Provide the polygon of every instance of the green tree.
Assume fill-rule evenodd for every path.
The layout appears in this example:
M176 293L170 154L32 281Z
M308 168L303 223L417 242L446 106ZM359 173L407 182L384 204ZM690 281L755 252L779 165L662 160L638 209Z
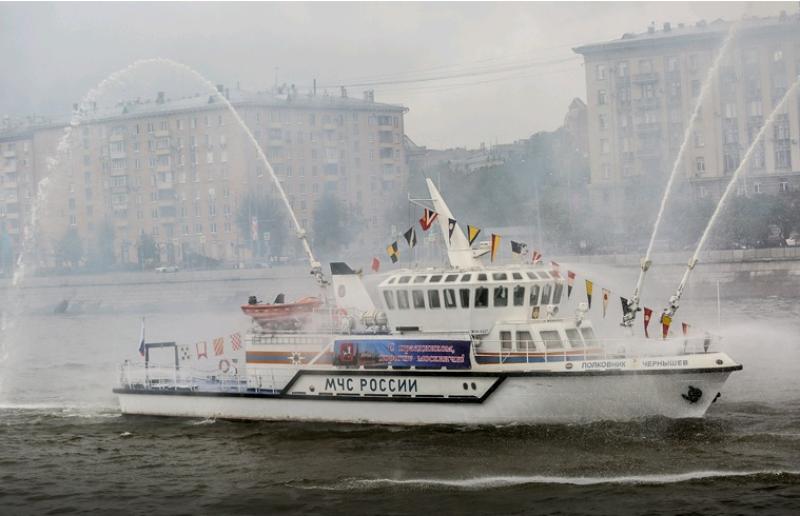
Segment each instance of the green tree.
M286 242L287 224L290 218L281 201L262 192L248 192L243 198L239 206L236 218L236 224L244 240L251 244L254 256L280 255ZM252 221L254 217L257 221L258 230L257 241L252 240ZM269 242L264 240L265 233L269 233Z
M84 254L82 242L78 232L75 228L69 228L56 245L55 253L58 266L73 269L79 267Z
M137 250L139 264L143 267L156 265L160 258L160 254L156 243L152 236L146 233L142 233L138 239Z
M97 230L94 245L90 248L87 260L89 268L95 270L106 270L114 266L116 261L115 256L115 232L113 224L108 221L102 222Z
M314 245L320 254L324 256L338 252L351 241L352 237L347 209L332 193L326 192L320 199L313 215L313 227Z

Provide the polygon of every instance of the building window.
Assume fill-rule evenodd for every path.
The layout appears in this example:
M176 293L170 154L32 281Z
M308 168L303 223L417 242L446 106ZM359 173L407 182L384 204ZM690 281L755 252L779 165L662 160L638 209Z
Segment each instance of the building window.
M759 194L763 193L762 192L761 185L762 184L757 182L753 184L753 189L754 193Z
M618 77L623 78L624 78L628 77L629 71L629 66L627 61L623 61L618 63L617 68Z
M602 130L606 130L607 128L607 116L603 114L599 114L601 115L598 115L598 121L599 129Z
M645 73L652 73L653 69L653 67L652 60L646 59L639 61L639 72L644 74Z
M671 56L667 57L667 70L670 72L675 72L679 70L679 58L675 56Z
M603 179L607 180L610 179L610 165L608 164L603 164L602 167L602 173Z
M693 54L689 56L689 66L690 70L694 72L698 70L698 58L697 54Z
M706 188L706 187L701 185L698 190L698 194L700 198L705 198L708 196L708 192Z
M725 119L726 118L736 118L737 114L736 108L736 104L734 103L725 103L724 108Z
M778 49L773 52L773 61L774 63L778 63L783 61L783 53L781 49Z
M694 144L696 148L700 148L705 146L704 136L704 132L702 131L695 130L693 134L694 138Z
M605 80L606 80L607 69L605 64L598 64L596 67L596 80L600 81Z
M598 90L598 102L597 100L598 105L605 105L606 103L606 91L604 90Z
M779 191L782 192L788 192L789 190L789 185L788 180L782 178L780 181L779 186Z
M692 96L695 97L699 96L701 88L701 84L699 80L692 80L691 82L691 86Z
M697 157L696 160L696 171L698 175L702 175L705 171L705 162L704 157Z
M607 139L601 139L600 142L601 153L604 154L608 154L610 151L610 147L609 143Z

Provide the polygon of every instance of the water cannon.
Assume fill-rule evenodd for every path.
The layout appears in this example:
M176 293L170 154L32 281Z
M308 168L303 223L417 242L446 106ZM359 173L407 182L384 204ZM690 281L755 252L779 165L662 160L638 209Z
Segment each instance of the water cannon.
M631 298L623 307L623 318L621 324L622 327L631 328L637 312L641 311L640 302L640 294L646 272L648 271L652 264L652 260L647 259L647 257L642 257L640 260L640 267L641 271L633 294Z
M586 314L588 311L588 304L585 302L580 302L577 307L575 313L575 323L577 327L580 327L585 318Z

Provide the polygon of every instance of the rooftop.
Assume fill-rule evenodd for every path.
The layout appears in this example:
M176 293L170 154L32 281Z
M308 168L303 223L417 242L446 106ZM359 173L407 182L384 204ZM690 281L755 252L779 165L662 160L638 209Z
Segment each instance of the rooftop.
M603 42L589 44L573 48L574 52L585 55L595 53L641 47L672 44L681 44L691 41L702 41L715 42L724 38L733 22L719 19L710 22L701 20L692 25L681 23L674 27L669 21L658 28L652 23L645 32L637 33L625 33L619 39ZM759 18L753 17L743 19L743 26L740 30L748 34L774 33L777 28L793 32L800 31L800 13L790 15L782 12L780 16Z
M255 106L321 110L325 109L344 110L406 112L407 108L399 105L374 102L373 92L365 92L364 99L324 94L323 95L301 94L289 88L274 91L251 92L237 89L228 91L220 86L219 89L234 106ZM161 92L154 98L145 100L139 99L118 102L112 106L85 106L82 120L90 122L105 122L121 119L133 119L184 112L192 112L213 109L218 109L224 105L218 94L198 94L194 96L175 99L169 99ZM0 138L23 137L38 129L68 126L72 118L72 114L48 117L34 116L13 119L7 116L0 121Z

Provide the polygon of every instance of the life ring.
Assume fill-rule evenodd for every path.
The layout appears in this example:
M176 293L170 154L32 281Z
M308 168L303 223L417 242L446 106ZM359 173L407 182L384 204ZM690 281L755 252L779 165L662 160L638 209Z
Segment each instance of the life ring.
M230 370L230 362L226 359L221 359L219 363L219 370L224 374L229 372Z

